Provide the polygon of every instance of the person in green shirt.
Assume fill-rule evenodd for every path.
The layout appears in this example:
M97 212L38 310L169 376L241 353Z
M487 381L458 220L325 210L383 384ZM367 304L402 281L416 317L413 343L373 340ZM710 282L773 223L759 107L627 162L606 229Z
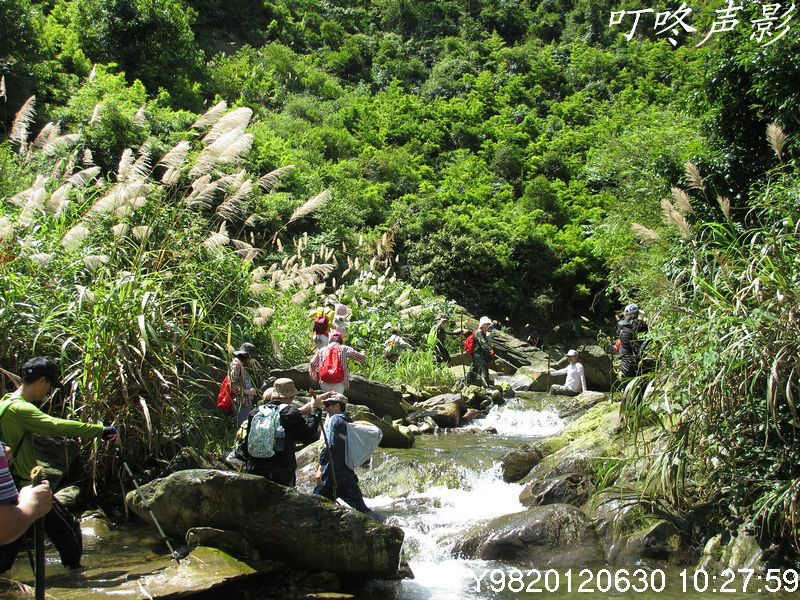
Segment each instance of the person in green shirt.
M28 484L31 470L37 464L33 441L34 434L50 437L70 437L101 438L114 444L119 444L119 435L116 428L53 417L43 412L36 406L46 399L53 389L60 387L58 367L51 359L43 357L34 357L22 366L22 385L14 392L3 397L0 403L0 432L4 441L12 450L11 472L18 486ZM82 551L82 537L77 520L53 496L53 508L45 517L45 531L59 552L62 564L70 568L79 568ZM10 568L16 556L20 540L0 547L0 573Z
M494 355L488 334L489 330L493 323L488 317L484 316L480 318L478 330L474 334L474 343L472 355L472 366L470 372L470 380L484 387L490 387L492 384L489 373L489 364Z

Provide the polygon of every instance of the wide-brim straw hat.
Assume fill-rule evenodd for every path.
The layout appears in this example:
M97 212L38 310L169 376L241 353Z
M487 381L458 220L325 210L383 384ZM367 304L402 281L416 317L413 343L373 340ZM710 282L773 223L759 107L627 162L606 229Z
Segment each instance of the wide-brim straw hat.
M295 398L297 394L297 391L293 380L286 378L279 378L274 383L270 400L291 400Z

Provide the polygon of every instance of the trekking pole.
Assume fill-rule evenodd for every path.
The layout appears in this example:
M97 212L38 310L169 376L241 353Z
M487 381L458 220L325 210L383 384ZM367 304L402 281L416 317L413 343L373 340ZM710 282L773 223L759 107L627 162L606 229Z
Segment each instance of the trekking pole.
M35 565L34 569L35 583L35 600L45 600L45 575L44 520L43 517L36 520L34 524L34 537ZM35 487L43 482L43 471L42 467L37 465L32 469L30 474L31 486Z
M140 487L129 466L125 460L120 446L119 445L115 447L115 451L132 481L139 497L145 507L147 503L140 489ZM160 535L166 544L170 552L172 558L178 563L180 563L179 555L173 548L169 540L162 529L151 508L148 507L147 510L157 529Z
M325 431L324 425L322 419L320 422L320 428L324 442L328 455L330 466L330 472L332 480L333 497L333 501L336 502L337 494L337 485L335 473L335 465L333 459L332 451L327 438Z

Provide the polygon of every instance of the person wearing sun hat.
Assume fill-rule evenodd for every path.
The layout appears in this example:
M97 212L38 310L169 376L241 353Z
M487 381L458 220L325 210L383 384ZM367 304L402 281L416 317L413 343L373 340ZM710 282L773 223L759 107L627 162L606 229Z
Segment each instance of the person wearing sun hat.
M337 392L328 392L317 397L323 403L327 416L323 433L326 444L323 448L320 455L320 464L316 473L316 486L312 493L324 496L333 501L340 498L353 508L363 513L369 513L373 512L366 505L358 483L358 478L356 474L346 463L346 453L347 423L352 422L352 418L345 412L348 401L347 397Z
M489 373L489 364L494 355L488 335L492 322L486 315L480 318L478 329L474 333L474 341L472 355L472 366L470 372L470 381L476 381L481 386L488 387L492 384Z
M566 380L564 385L552 384L549 391L550 395L560 395L575 396L587 390L584 367L578 360L578 352L571 348L567 353L568 364L565 368L556 370L551 370L549 375L566 375Z
M265 405L279 413L280 425L283 429L282 434L276 441L275 454L269 458L253 458L247 452L247 433L253 418L258 413L259 408L253 409L249 414L243 437L244 442L238 447L245 460L245 472L262 476L276 483L295 488L297 463L295 453L296 441L311 442L317 440L321 415L321 401L316 399L309 401L300 407L291 405L298 395L293 381L288 378L280 378L275 380L272 387L264 393Z
M362 363L366 363L366 355L343 343L343 336L338 330L331 334L329 344L314 355L309 365L309 374L314 382L319 382L320 387L323 392L333 391L344 393L349 386L349 370L348 361L352 359ZM336 372L334 377L331 373L326 374L325 370L334 368ZM329 353L337 352L339 357L329 357Z

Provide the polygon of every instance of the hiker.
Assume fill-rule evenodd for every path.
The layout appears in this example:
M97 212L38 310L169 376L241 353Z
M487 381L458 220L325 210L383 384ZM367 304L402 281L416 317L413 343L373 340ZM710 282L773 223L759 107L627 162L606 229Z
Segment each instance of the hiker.
M120 439L116 427L57 418L40 411L35 405L40 403L55 389L61 387L57 365L47 357L33 357L22 366L22 384L16 391L3 397L0 407L0 425L2 437L12 450L11 471L18 488L28 484L31 471L37 464L33 440L34 434L50 437L70 437L99 438L117 445ZM82 537L78 522L53 495L52 508L44 517L45 532L58 551L63 565L69 568L79 568L82 551ZM20 545L19 539L0 548L0 572L6 571L13 563Z
M472 365L470 371L470 382L477 380L479 384L485 387L491 387L491 380L489 374L489 364L494 355L488 335L489 330L493 323L488 317L484 316L480 318L479 327L473 334L472 353Z
M343 344L343 335L335 331L330 337L330 342L326 347L316 353L309 365L309 373L313 381L318 382L322 392L334 391L343 394L349 386L349 377L348 358L363 363L367 362L365 353L358 351L351 347Z
M348 400L342 393L330 392L317 397L323 402L327 416L323 434L327 442L328 447L323 447L320 457L320 464L316 473L316 486L312 493L323 496L335 502L336 498L340 498L353 508L363 513L369 513L373 512L365 504L356 474L346 463L346 455L347 423L352 422L352 418L345 413Z
M643 346L642 342L638 339L638 334L648 332L647 324L638 316L642 312L636 304L631 303L625 307L622 320L617 323L618 349L620 356L620 370L622 378L630 378L641 374L641 361Z
M259 475L284 486L295 487L297 463L295 455L295 441L312 442L318 439L322 402L317 399L310 400L301 407L291 406L297 395L294 382L286 377L275 380L273 387L264 394L264 403L250 412L239 454L245 458L245 473ZM274 455L266 458L253 457L248 450L248 433L253 420L265 408L278 412L279 418L274 432Z
M229 383L234 412L237 418L237 429L241 426L243 422L247 420L249 414L253 407L252 398L258 396L258 391L253 387L247 370L250 360L256 357L257 351L254 345L250 343L244 343L234 353L234 358L231 363L229 371Z
M550 386L549 395L558 395L575 396L588 390L585 377L585 373L583 365L578 360L578 354L574 349L570 349L566 355L568 361L568 365L561 369L548 371L550 375L566 375L566 380L564 385L554 384Z
M329 342L329 336L330 328L333 322L335 313L335 303L331 298L327 298L324 306L317 309L310 314L312 320L312 337L317 350L324 348Z
M343 339L345 337L351 314L346 305L340 303L336 303L335 306L334 316L333 320L334 332L340 333Z
M383 357L391 361L395 361L399 358L400 354L403 349L411 349L412 346L401 336L399 330L395 328L392 331L391 335L384 343L385 348L384 350Z
M25 532L38 518L42 517L52 509L53 497L49 484L46 480L36 486L27 486L18 491L10 472L8 464L11 453L11 449L4 445L5 452L0 452L0 544L8 544L20 538Z
M461 329L451 331L446 328L449 321L448 317L444 314L438 314L436 321L436 340L435 348L436 358L438 362L449 363L450 360L450 356L445 344L447 336L460 336L464 335L464 331Z

